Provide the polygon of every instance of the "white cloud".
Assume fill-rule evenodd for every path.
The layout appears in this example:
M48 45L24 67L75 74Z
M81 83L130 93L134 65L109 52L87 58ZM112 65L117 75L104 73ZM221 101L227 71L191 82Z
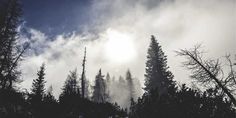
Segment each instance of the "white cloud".
M40 65L44 62L46 63L46 75L47 85L53 85L55 94L58 95L69 71L77 68L80 74L83 55L83 50L86 45L87 49L87 69L86 73L89 79L93 80L100 67L103 73L110 72L110 74L115 76L124 75L126 70L129 68L135 77L143 81L145 68L146 53L149 43L150 34L156 35L165 52L168 56L168 61L170 68L174 74L177 81L184 82L188 81L187 73L181 66L181 58L175 56L174 50L177 50L181 48L189 48L198 43L203 43L209 53L208 57L219 57L223 55L227 52L236 53L236 26L235 21L236 15L235 0L227 0L223 1L219 0L208 0L210 1L201 0L197 1L193 0L183 0L154 4L156 0L151 0L150 2L136 1L116 0L112 1L106 0L94 0L91 11L91 17L94 17L94 21L92 25L88 25L88 29L96 30L98 38L94 39L94 34L85 33L85 35L74 34L67 36L64 34L58 36L54 39L49 41L48 37L35 29L30 30L32 40L35 40L32 45L36 50L40 50L40 53L31 55L31 56L25 58L21 65L24 81L22 84L23 87L30 88L32 80L36 78L36 73ZM106 33L110 28L118 32L122 32L133 37L132 38L135 52L135 59L134 59L128 63L123 63L117 64L111 61L107 61L105 46L106 46Z
M186 71L181 66L181 58L175 56L174 50L177 50L181 48L190 48L199 43L203 43L209 53L207 57L212 57L219 58L227 52L236 53L236 49L235 45L236 41L236 23L234 22L236 17L236 2L233 0L227 0L223 1L219 0L208 0L210 1L201 0L197 1L193 0L174 0L176 1L167 0L164 2L159 2L154 0L140 1L132 1L128 2L124 0L115 0L110 3L105 0L101 1L97 1L94 8L95 13L101 21L106 21L101 25L106 28L112 28L121 31L131 33L135 38L135 44L138 48L136 49L139 53L134 65L130 64L130 68L135 67L134 70L135 75L142 79L143 77L146 57L146 52L149 42L150 35L152 34L156 35L165 52L168 56L168 61L170 66L178 81L187 82L188 77ZM109 11L107 12L98 12L101 11Z

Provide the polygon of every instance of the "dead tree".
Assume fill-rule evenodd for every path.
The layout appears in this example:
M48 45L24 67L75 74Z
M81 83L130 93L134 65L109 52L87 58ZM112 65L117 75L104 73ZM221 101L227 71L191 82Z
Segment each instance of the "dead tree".
M85 80L86 82L85 77L85 70L86 56L86 46L84 52L84 57L82 65L83 70L82 68L82 71L81 80L82 94L82 98L85 98Z
M230 59L230 55L227 55L226 57L227 61L229 64L228 66L230 71L226 77L224 75L224 71L222 65L219 60L220 59L213 60L211 59L207 60L203 60L203 51L200 50L201 45L197 45L199 46L196 46L192 49L189 50L185 49L178 51L177 52L178 55L187 58L187 61L183 62L183 65L188 68L187 69L191 70L192 73L190 77L194 79L199 83L203 85L213 85L220 88L223 92L224 93L228 96L235 106L236 106L236 99L233 95L235 90L236 90L236 83L235 72L233 68L233 64L231 60Z

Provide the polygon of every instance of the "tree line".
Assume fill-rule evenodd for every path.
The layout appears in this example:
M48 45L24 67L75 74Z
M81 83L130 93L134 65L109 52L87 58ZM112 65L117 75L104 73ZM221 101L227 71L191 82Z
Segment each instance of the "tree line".
M229 55L226 55L225 58L228 63L228 69L224 68L219 59L212 59L204 60L201 48L197 46L192 49L186 49L175 52L180 56L184 56L187 60L182 64L188 69L192 71L190 76L197 86L202 86L206 89L200 89L189 87L185 84L178 84L174 81L174 77L167 64L167 57L162 49L155 36L151 36L150 44L147 53L147 58L145 72L144 94L139 98L137 94L136 80L128 69L126 73L125 77L120 76L118 80L111 78L108 72L105 77L100 69L95 77L94 86L90 89L90 84L86 77L86 48L82 64L82 73L80 78L76 69L70 72L67 77L62 88L62 92L57 100L53 95L53 88L49 87L46 91L45 85L46 81L45 74L46 64L42 64L37 73L37 78L33 80L32 86L30 92L17 90L17 84L22 81L20 78L20 72L18 68L25 51L30 47L29 43L21 44L19 40L17 28L21 22L21 17L22 13L21 6L18 0L4 0L0 2L0 118L77 118L81 117L88 118L121 118L125 117L134 118L171 118L175 117L182 118L236 118L236 102L235 98L236 82L236 72L234 68L234 64ZM127 105L123 105L128 108L121 107L116 103L119 99L113 99L123 95ZM123 91L112 90L113 88L119 89Z
M234 70L232 61L229 54L225 57L228 63L229 71L227 71L223 68L218 59L215 60L211 59L207 60L203 60L203 54L201 50L200 46L196 46L196 47L192 49L188 49L177 51L177 55L185 57L187 59L182 64L188 69L192 71L190 77L194 80L194 84L203 86L205 90L187 87L185 84L178 85L173 79L174 78L173 74L169 71L169 67L167 65L167 58L162 49L160 45L154 36L151 36L151 42L148 50L146 66L145 83L145 93L137 101L131 100L131 104L129 116L131 118L171 118L175 117L180 118L232 118L236 117L235 102L235 86L236 88L235 77L236 71Z

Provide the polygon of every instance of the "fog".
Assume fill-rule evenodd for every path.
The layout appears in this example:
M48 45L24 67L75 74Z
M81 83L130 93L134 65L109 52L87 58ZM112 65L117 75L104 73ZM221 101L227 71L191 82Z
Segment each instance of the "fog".
M182 58L176 57L175 50L186 48L190 48L199 43L203 44L205 50L208 52L207 57L212 58L218 58L223 56L227 53L236 54L236 12L236 4L235 0L187 0L161 0L158 2L154 0L144 1L128 0L93 0L91 7L88 11L94 20L88 24L84 26L82 33L78 34L73 32L59 35L52 39L45 34L36 29L24 27L28 34L23 33L19 36L24 40L30 40L32 49L28 50L27 55L21 63L22 77L25 80L21 83L21 87L29 89L32 83L32 80L36 78L36 73L43 61L46 65L46 87L52 85L54 91L54 95L58 97L61 91L62 86L70 70L77 68L79 74L82 70L81 67L83 55L83 50L86 45L87 52L86 75L92 85L98 71L101 67L104 74L108 72L117 78L121 75L124 75L128 68L131 70L133 76L141 82L141 86L137 89L139 97L143 92L140 87L143 87L145 68L146 54L150 39L150 35L155 35L167 56L170 69L173 73L177 82L184 83L191 83L188 76L189 72L185 70L181 66ZM114 61L110 61L106 55L106 44L110 39L107 32L111 30L130 36L134 46L135 55L133 59L120 63ZM129 101L125 98L113 97L114 101L118 101L123 107ZM125 91L116 87L112 87L111 90L117 94L125 94ZM121 49L123 44L119 44Z

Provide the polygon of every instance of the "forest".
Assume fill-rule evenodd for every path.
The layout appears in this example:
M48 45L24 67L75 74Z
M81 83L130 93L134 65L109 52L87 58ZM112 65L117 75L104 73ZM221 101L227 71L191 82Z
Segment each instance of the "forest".
M43 63L35 73L38 77L33 80L30 91L23 91L17 87L25 79L21 77L21 70L19 70L20 62L24 60L25 54L29 48L32 48L29 42L23 43L19 43L19 33L18 28L21 23L22 10L18 0L10 0L4 2L0 1L0 118L236 118L236 71L234 67L236 66L236 60L232 59L230 54L224 56L228 64L225 68L220 62L220 59L206 59L203 54L201 45L197 45L190 49L184 49L176 51L176 55L184 58L183 66L191 72L190 79L194 81L197 87L191 87L185 84L179 84L175 81L174 76L167 64L167 57L156 37L151 34L149 46L147 50L146 63L144 79L144 87L142 96L138 96L137 90L140 83L138 79L134 77L131 70L127 69L125 76L120 76L118 79L113 77L108 73L104 74L102 68L98 71L93 85L86 79L86 67L87 53L85 48L84 53L80 55L83 56L82 67L82 74L78 74L77 69L70 71L62 88L58 99L53 94L53 87L46 88L45 85L47 81L46 75L47 63ZM125 99L126 103L120 106L114 98L121 98ZM114 88L120 90L114 92ZM89 86L92 86L90 90Z

